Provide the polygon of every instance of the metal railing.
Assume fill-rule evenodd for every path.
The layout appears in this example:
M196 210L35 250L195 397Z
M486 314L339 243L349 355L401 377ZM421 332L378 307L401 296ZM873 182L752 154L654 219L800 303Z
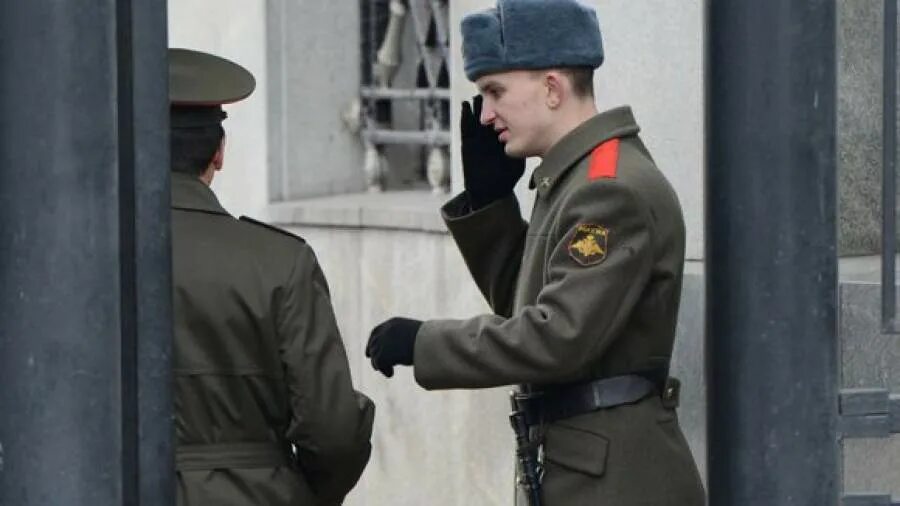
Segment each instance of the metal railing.
M885 333L900 334L897 318L896 274L897 234L896 190L897 82L897 0L884 0L884 43L883 66L883 171L882 194L882 326Z
M366 151L364 170L369 191L383 191L388 174L399 160L389 157L385 147L401 145L419 149L420 173L435 193L445 193L449 188L450 161L448 148L450 143L449 120L450 92L449 79L449 29L448 0L363 0L363 38L364 42L362 78L360 93L360 136ZM399 102L407 103L403 111L414 110L419 124L417 129L396 129L394 116ZM395 78L402 66L415 64L415 85L408 88L395 86Z

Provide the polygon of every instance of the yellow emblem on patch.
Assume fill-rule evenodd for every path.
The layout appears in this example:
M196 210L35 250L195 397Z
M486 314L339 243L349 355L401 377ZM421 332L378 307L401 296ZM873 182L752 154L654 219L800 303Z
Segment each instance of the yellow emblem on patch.
M599 225L587 224L579 224L572 239L569 244L568 249L570 256L580 264L584 266L596 265L602 262L607 257L607 244L609 233L608 229Z

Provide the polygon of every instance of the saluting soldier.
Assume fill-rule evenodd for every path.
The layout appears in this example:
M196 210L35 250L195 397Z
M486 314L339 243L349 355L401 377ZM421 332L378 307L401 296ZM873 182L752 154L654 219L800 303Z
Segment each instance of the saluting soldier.
M174 284L176 468L179 506L338 505L355 484L369 459L374 407L370 400L353 389L345 350L335 320L326 281L312 249L301 238L246 218L235 219L221 206L209 185L223 164L225 138L221 122L227 116L220 105L242 100L254 90L254 76L237 64L210 54L181 49L169 50L170 73L173 278Z
M639 128L629 106L598 113L593 96L593 72L605 59L596 12L574 0L498 0L497 7L467 15L461 23L465 72L481 91L472 104L463 103L461 126L465 190L442 208L443 215L473 277L494 313L463 320L392 318L373 329L366 349L374 367L390 377L396 365L413 365L416 381L426 389L482 388L521 383L513 422L520 430L520 500L551 506L698 506L706 502L696 465L676 419L677 381L668 377L681 290L685 247L685 228L679 199L638 135ZM536 194L530 222L523 221L513 187L524 173L524 157L541 157L529 184Z

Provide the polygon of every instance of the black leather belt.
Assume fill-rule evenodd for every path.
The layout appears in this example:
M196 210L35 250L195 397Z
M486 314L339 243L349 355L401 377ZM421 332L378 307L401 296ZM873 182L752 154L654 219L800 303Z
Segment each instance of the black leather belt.
M678 381L673 378L667 379L661 391L658 383L642 375L630 374L572 384L551 387L532 392L519 394L515 397L519 408L525 415L526 423L530 426L553 422L599 410L637 402L652 394L661 395L666 406L671 407L677 406Z
M291 462L289 446L275 443L259 442L261 443L228 443L179 445L176 450L176 471L209 470L218 469L265 468L287 466Z

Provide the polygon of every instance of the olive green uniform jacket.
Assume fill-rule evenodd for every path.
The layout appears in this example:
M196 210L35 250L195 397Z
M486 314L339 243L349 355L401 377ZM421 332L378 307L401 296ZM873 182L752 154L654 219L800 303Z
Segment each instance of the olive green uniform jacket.
M234 219L220 205L211 190L196 178L172 173L172 224L175 346L175 411L177 462L177 496L179 506L338 505L357 481L369 457L374 408L370 400L353 390L346 354L335 320L326 281L311 248L302 239L258 223Z
M685 234L682 211L677 196L637 135L639 130L629 108L620 108L597 115L568 134L547 153L531 179L537 193L530 223L524 222L514 195L472 212L465 192L444 206L444 217L473 277L495 313L466 320L434 320L425 322L417 335L414 362L416 380L427 389L478 388L522 383L531 388L668 368L674 341L684 262ZM613 506L694 506L704 504L704 495L696 467L673 410L665 408L657 395L633 403L569 418L544 427L544 495L546 506L608 505Z

